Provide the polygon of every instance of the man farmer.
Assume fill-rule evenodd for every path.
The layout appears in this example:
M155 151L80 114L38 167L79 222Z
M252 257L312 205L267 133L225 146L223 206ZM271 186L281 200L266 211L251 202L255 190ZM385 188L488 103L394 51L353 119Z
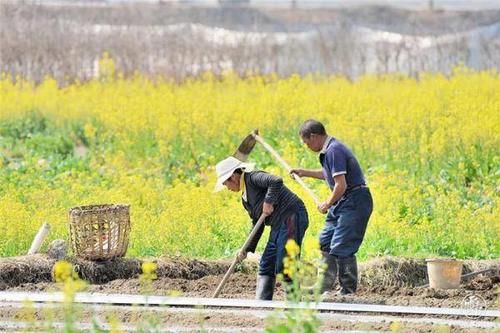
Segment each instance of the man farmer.
M303 142L313 151L319 153L319 159L322 169L312 170L297 168L290 171L301 177L309 177L326 180L331 192L327 199L318 205L318 210L323 214L327 213L324 227L319 236L320 247L327 267L323 281L321 292L325 292L333 289L338 274L341 289L340 293L344 295L354 293L357 288L357 264L355 255L363 240L368 221L373 209L373 201L362 171L358 162L350 149L340 141L328 135L322 123L311 119L304 122L300 129L299 134Z
M225 187L234 192L241 192L242 203L255 225L262 213L268 216L246 250L241 249L238 255L240 261L245 260L247 252L254 252L266 225L271 226L269 238L260 260L256 291L256 299L271 300L273 296L277 274L283 272L283 260L286 254L285 245L288 239L293 239L300 246L309 223L308 216L305 206L301 199L287 188L283 183L282 178L260 171L253 171L253 164L243 162L231 156L219 162L216 166L217 180L214 191L219 191Z

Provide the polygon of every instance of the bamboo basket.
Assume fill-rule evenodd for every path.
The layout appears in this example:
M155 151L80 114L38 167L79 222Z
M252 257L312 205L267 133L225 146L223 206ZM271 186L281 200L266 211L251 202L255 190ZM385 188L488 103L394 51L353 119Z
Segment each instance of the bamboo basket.
M123 204L104 204L102 205L96 205L82 206L71 208L69 212L70 230L71 243L73 252L75 256L94 261L111 259L124 256L127 250L130 230L130 224L129 205Z

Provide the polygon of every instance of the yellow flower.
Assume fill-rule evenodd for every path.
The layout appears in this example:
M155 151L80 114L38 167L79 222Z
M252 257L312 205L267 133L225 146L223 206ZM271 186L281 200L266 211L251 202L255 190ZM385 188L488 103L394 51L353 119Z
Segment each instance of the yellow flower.
M290 257L294 258L299 255L300 252L300 248L295 241L296 240L290 239L289 239L286 244L285 246L287 253Z
M84 126L84 133L85 137L90 138L88 139L94 138L95 134L96 134L96 130L92 124L90 123L86 123Z
M26 241L14 243L9 240L36 233L35 221L54 221L53 232L60 239L66 232L65 214L69 206L102 201L131 202L134 225L128 254L132 256L159 255L170 253L200 257L219 257L227 255L228 239L241 244L247 234L247 218L238 198L230 193L211 194L214 181L213 164L233 150L241 139L257 127L292 166L318 166L317 157L299 144L298 127L311 113L324 122L330 132L355 149L361 163L371 167L366 172L376 206L372 214L360 256L364 258L386 252L393 255L424 255L444 250L462 257L491 258L496 250L500 200L494 167L500 162L497 151L500 122L498 111L500 77L497 72L454 71L452 76L424 75L417 81L397 75L367 76L353 82L337 77L303 77L253 76L243 79L232 72L221 77L208 74L181 84L160 79L151 80L139 74L125 78L120 76L111 55L104 53L99 61L98 79L60 86L53 77L37 83L0 74L0 123L7 133L18 133L18 125L29 123L40 129L50 122L50 131L43 131L24 141L8 135L7 140L18 143L0 154L0 185L3 195L0 200L0 221L11 221L0 225L0 256L19 255ZM311 221L304 243L301 260L313 263L321 256L314 242L320 232L323 219L302 186L284 177L292 191L305 198ZM52 155L57 151L66 154L80 137L92 145L87 158L61 168ZM269 173L285 176L285 172L256 148L250 157ZM329 188L318 182L310 184L320 197L328 196ZM144 276L152 279L156 273L146 268ZM58 274L60 280L73 274ZM221 136L228 127L232 132Z
M317 252L320 248L318 239L314 238L307 238L304 242L304 244L305 252L308 253L308 254Z
M110 79L115 75L116 71L116 65L114 61L110 56L108 52L104 52L101 58L98 63L99 63L99 77L107 79Z
M288 277L293 278L294 274L294 261L293 259L289 257L285 257L283 260L284 269L283 270L283 274Z
M73 278L73 270L72 266L69 262L65 261L57 261L54 267L54 275L56 282L65 282Z
M143 272L141 277L144 279L149 280L155 280L157 277L156 272L157 268L157 264L152 262L143 262L142 265L142 272Z

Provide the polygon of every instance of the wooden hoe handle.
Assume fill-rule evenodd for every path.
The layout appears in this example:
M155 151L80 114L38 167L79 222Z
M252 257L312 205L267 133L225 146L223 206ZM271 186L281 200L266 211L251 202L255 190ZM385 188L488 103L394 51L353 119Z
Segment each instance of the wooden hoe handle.
M264 140L264 139L257 134L253 132L254 139L258 142L284 167L289 174L292 169L285 160L268 144ZM292 176L306 191L311 197L314 201L317 206L321 203L317 196L301 178L297 174L293 173Z
M217 298L220 293L223 287L226 283L230 276L234 271L235 268L238 263L238 256L237 254L231 265L225 274L222 280L215 291L212 298ZM259 218L252 230L250 234L247 238L241 250L246 251L250 243L261 226L264 222L266 215L262 214Z

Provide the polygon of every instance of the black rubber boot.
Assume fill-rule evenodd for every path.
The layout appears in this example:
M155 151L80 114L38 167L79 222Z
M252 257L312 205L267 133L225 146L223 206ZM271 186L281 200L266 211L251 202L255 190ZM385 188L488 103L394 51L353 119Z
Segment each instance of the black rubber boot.
M328 291L333 290L334 287L336 282L337 274L337 259L335 256L331 255L327 252L322 252L324 262L327 266L324 276L321 289L321 293L327 292Z
M357 264L356 257L355 256L351 257L343 258L338 258L339 272L339 280L341 288L340 294L343 295L355 293L357 289L358 276L357 273Z
M256 298L260 300L272 300L274 291L275 283L275 277L273 276L262 275L258 275L257 279L256 294Z

